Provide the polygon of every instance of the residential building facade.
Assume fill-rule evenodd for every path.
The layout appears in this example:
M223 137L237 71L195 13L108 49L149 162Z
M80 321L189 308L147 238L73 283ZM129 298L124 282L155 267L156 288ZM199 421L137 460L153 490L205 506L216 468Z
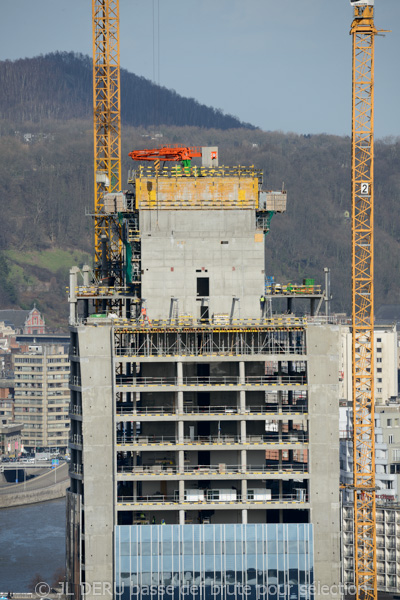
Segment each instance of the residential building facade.
M68 410L69 404L69 359L62 346L31 346L30 352L17 354L15 358L15 421L24 423L23 436L24 448L32 450L36 448L58 448L61 452L65 452L68 446L69 426Z

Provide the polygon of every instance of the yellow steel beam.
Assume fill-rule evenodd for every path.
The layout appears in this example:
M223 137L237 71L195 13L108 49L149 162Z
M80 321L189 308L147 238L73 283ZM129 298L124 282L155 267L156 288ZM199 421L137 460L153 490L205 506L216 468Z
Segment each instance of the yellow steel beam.
M95 273L98 278L101 274L102 250L102 237L107 239L107 251L108 275L113 276L118 284L122 284L122 255L121 228L115 216L104 214L103 193L121 190L121 151L120 86L119 15L119 0L92 0L93 32L93 91L94 113L94 175L95 199L94 203L95 241Z
M374 25L374 9L372 4L362 4L354 8L354 18L351 30L353 41L352 136L352 358L353 400L354 515L354 538L355 582L357 589L357 600L377 600L376 540L375 469L374 400L374 282L373 240L374 234L373 209L373 167L374 151L373 142L374 90L374 38L377 32Z

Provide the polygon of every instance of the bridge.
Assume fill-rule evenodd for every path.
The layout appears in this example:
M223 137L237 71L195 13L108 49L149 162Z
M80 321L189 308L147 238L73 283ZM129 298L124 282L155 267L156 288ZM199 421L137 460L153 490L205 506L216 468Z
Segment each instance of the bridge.
M69 484L68 464L64 463L54 468L50 465L16 462L14 463L8 463L0 465L0 474L2 478L0 485L0 508L30 504L64 497ZM18 479L18 483L7 483L5 479L5 473L14 471L16 472L16 479ZM33 472L40 473L35 477L27 480L27 474Z

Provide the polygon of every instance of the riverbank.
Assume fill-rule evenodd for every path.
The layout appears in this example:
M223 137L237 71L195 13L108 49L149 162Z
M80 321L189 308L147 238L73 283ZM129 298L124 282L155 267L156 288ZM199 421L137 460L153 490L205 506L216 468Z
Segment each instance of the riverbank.
M58 499L66 496L66 491L69 486L68 464L65 463L53 469L51 469L47 472L26 482L4 485L0 486L0 508L7 508L32 504Z

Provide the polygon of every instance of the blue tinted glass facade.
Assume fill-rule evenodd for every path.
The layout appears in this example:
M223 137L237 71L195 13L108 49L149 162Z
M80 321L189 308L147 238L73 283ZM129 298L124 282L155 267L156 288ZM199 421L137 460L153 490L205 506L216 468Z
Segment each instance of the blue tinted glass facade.
M204 524L200 525L147 525L117 526L115 536L116 581L118 597L124 600L312 600L313 566L313 532L311 524Z

